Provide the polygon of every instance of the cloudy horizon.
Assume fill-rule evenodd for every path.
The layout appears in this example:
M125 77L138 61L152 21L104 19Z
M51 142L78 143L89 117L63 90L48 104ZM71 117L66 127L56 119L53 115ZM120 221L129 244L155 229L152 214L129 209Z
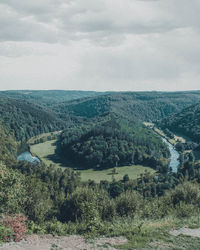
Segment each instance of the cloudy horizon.
M200 15L200 2L196 0L99 0L41 0L19 0L1 0L0 9L0 90L21 89L49 89L80 90L109 91L171 91L194 90L200 89Z

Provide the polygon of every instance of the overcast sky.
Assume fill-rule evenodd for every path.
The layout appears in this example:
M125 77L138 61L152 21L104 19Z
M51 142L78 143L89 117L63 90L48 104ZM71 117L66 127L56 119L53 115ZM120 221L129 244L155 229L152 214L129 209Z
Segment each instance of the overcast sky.
M179 90L200 89L200 0L195 0L0 0L0 89L74 89L102 91L107 90L123 91L130 90Z

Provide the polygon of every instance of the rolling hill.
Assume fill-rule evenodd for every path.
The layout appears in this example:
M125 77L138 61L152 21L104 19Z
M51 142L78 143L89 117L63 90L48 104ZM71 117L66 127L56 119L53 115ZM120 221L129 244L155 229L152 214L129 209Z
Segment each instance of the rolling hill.
M156 135L149 129L140 125L134 124L126 119L120 119L112 117L111 118L101 122L102 123L96 123L91 126L84 125L64 130L60 137L60 141L59 142L61 150L61 155L74 166L81 166L85 169L89 168L98 169L113 168L111 167L138 164L146 165L158 169L159 167L163 168L168 165L169 152L166 144L162 142L161 138Z
M192 92L176 92L172 93L164 92L126 92L108 93L104 95L93 97L83 98L66 102L61 103L52 107L54 111L59 113L62 118L64 118L66 114L70 114L73 117L77 117L85 119L95 118L99 116L104 116L110 113L114 113L122 117L132 119L135 121L153 121L161 119L173 113L175 113L190 105L198 103L200 100L200 92L196 91Z
M67 122L65 122L57 118L56 114L50 110L46 109L43 107L28 102L24 100L17 100L12 98L4 97L0 97L0 118L3 124L7 129L10 134L14 135L15 139L18 141L22 140L26 141L27 139L31 137L42 133L49 132L62 129L66 126Z
M178 133L179 133L188 137L192 140L196 142L200 143L200 103L198 103L198 104L190 106L175 114L173 114L167 118L163 119L159 124L163 129L167 128L173 132Z
M103 94L101 92L89 91L80 91L70 90L72 91L64 90L12 90L8 91L0 91L0 96L8 97L10 98L26 100L30 102L34 102L34 103L49 107L56 104L61 102L68 101L81 98L94 96Z

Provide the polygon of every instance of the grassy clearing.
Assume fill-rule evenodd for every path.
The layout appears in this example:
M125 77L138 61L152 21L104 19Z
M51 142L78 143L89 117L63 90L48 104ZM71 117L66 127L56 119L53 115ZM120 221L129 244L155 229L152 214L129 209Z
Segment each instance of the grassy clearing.
M59 159L56 159L55 151L56 149L56 140L49 140L51 141L46 141L46 142L33 145L30 146L30 152L35 156L39 157L39 159L47 165L51 165L52 164L56 167L66 167L68 166L64 166L61 162L60 164Z
M177 142L176 141L175 139L172 139L167 136L166 135L162 130L155 127L154 126L154 131L158 134L167 139L171 144L175 146Z
M148 127L154 130L156 133L165 138L174 146L180 141L180 142L185 143L187 139L182 135L174 134L174 138L173 139L168 137L162 130L156 127L155 128L155 124L147 122L144 122L143 124Z
M184 227L196 228L200 227L200 220L199 216L195 216L185 219L178 219L174 217L170 217L162 219L156 220L145 220L143 221L139 219L134 220L128 219L123 219L123 221L117 221L113 223L113 229L114 233L110 236L118 236L122 235L128 238L128 243L120 246L116 246L116 248L121 249L173 249L200 249L200 238L187 236L184 235L174 236L170 234L170 230L177 229Z
M69 166L62 164L56 156L55 149L56 151L56 140L52 140L50 141L46 141L46 142L33 145L31 145L30 150L33 155L37 156L47 165L54 165L57 169L57 167L64 168L69 167ZM114 175L114 179L118 180L122 179L125 174L128 174L130 179L137 179L140 175L146 171L150 172L151 174L155 173L155 170L151 169L151 168L138 165L134 166L129 166L117 167L116 169L117 174ZM89 170L79 170L80 174L81 172L82 181L93 180L98 183L102 180L112 181L113 178L112 169L109 169L96 171L92 169L87 169Z
M81 170L81 176L83 181L86 181L90 179L93 180L98 183L102 180L112 181L113 177L117 180L119 180L123 179L123 176L127 174L128 174L129 178L134 179L136 179L142 174L146 171L150 172L151 173L155 173L155 170L152 169L148 167L145 167L140 165L137 165L133 166L128 166L116 167L117 173L118 174L113 175L112 172L113 169L102 170L98 171L94 171L93 169L85 170Z
M31 145L35 143L36 140L39 140L43 138L43 139L47 139L47 137L52 136L58 135L62 132L60 131L53 131L55 132L43 133L41 134L30 138L27 142L27 143Z

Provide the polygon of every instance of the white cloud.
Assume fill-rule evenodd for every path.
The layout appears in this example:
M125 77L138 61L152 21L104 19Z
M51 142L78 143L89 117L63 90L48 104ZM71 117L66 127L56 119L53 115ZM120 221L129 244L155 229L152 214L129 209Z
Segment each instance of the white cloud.
M0 89L30 88L39 89L45 88L108 90L150 90L155 89L162 90L195 89L199 88L200 50L200 14L200 2L196 0L99 0L40 0L0 0Z

